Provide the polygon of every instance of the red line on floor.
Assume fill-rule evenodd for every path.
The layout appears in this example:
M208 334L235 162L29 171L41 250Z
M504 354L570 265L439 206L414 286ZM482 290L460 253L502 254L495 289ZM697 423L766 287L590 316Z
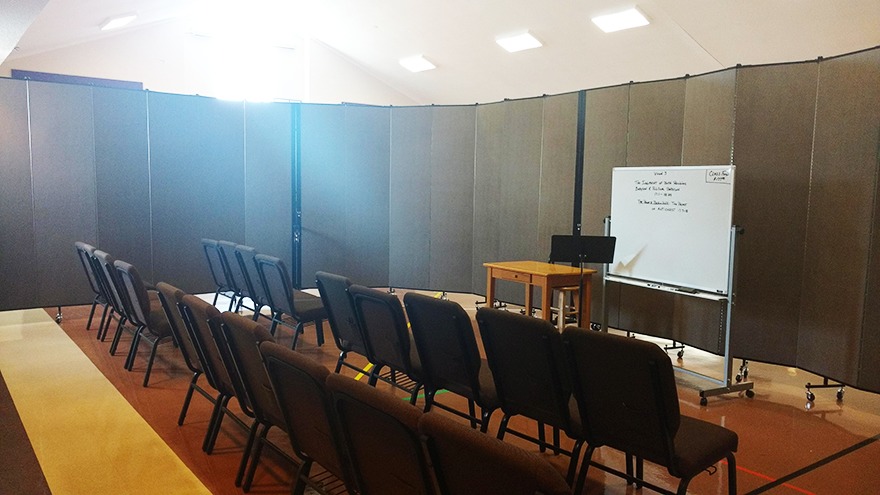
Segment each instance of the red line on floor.
M743 467L739 465L737 465L736 469L746 473L763 479L775 483L776 479L764 474ZM801 493L805 495L817 495L814 493L796 486L792 485L788 483L784 483L781 485ZM727 463L725 460L720 462L726 465Z

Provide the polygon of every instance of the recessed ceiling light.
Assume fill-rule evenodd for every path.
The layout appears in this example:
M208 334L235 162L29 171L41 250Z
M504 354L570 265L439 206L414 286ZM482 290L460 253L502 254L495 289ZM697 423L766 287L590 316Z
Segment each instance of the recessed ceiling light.
M116 29L123 27L129 24L137 18L137 14L127 14L121 16L113 17L106 20L100 25L100 29L104 31Z
M496 42L506 50L511 53L529 49L541 47L542 43L528 32L526 32L521 34L507 37L496 38Z
M626 29L648 25L649 21L636 7L616 13L594 17L590 20L606 33L609 33Z
M426 59L421 55L414 56L403 58L399 60L400 65L412 72L420 72L437 68L433 63Z

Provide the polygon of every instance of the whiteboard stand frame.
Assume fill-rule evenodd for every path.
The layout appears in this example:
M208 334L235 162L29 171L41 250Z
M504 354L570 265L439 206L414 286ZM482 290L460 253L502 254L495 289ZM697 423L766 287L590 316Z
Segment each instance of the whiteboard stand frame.
M679 371L716 383L719 387L708 389L703 389L699 391L701 406L706 406L708 402L708 397L744 391L749 398L754 397L754 382L744 381L738 383L732 382L733 372L733 363L730 348L730 339L732 314L735 303L735 292L736 288L735 277L736 273L735 268L737 255L736 244L737 236L742 233L743 229L735 225L730 230L729 272L728 281L727 308L724 331L724 352L723 359L724 375L722 380L679 367Z
M609 264L602 264L601 275L602 285L601 310L600 330L607 333L609 329L607 323L608 319L607 304L606 306L607 290L606 279L608 275L608 268ZM611 224L611 216L609 215L603 219L604 227L604 236L610 236Z

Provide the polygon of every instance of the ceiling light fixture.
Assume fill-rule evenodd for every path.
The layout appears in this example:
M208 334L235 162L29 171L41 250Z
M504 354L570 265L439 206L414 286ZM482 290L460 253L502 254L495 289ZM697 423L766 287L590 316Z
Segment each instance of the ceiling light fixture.
M125 26L129 24L137 18L137 14L132 13L120 16L109 18L99 25L102 31L106 31L120 28Z
M649 24L648 20L636 7L616 13L594 17L590 20L606 33L609 33L631 28L644 26Z
M507 51L512 53L529 49L542 47L542 43L533 36L527 31L526 32L518 35L496 38L496 42Z
M420 72L437 68L433 63L426 59L421 55L414 56L403 58L399 60L400 65L412 72Z

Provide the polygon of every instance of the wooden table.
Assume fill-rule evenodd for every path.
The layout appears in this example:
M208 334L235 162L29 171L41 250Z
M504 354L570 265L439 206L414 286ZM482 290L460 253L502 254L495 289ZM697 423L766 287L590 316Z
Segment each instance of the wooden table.
M564 265L533 261L484 262L487 271L487 285L486 300L489 307L494 303L496 280L505 280L525 284L525 305L527 312L531 311L533 298L532 289L536 286L541 289L541 317L549 321L551 317L552 291L557 288L575 286L579 285L582 272L580 268ZM589 326L590 319L591 281L592 275L597 270L589 269L583 269L583 276L584 289L580 296L580 302L583 320Z

